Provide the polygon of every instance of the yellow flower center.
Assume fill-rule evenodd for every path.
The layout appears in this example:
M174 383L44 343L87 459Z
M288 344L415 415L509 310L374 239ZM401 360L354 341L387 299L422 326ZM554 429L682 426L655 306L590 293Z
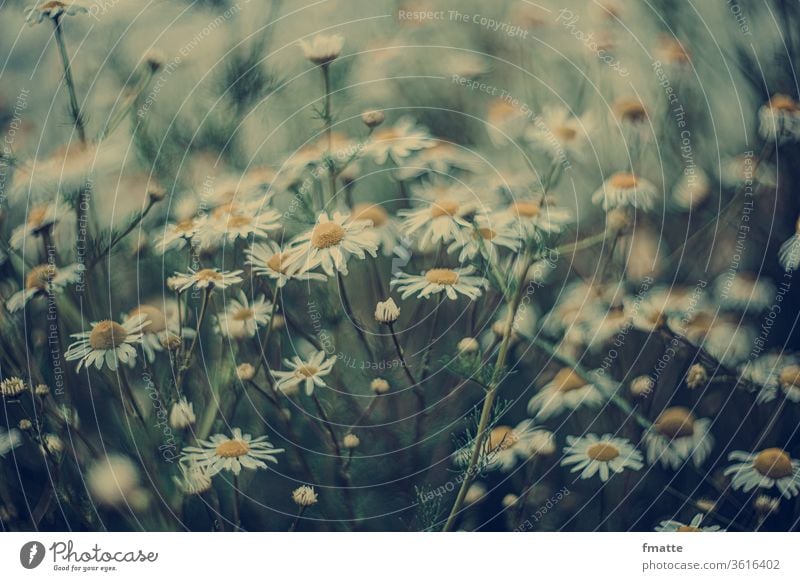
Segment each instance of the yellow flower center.
M786 390L800 387L800 366L796 365L791 365L782 369L779 375L779 381L782 387Z
M249 308L239 308L232 316L233 320L238 321L244 321L249 320L253 318L254 314L253 310Z
M237 228L241 227L246 226L252 223L252 217L247 215L237 214L229 217L227 223L229 227Z
M43 223L47 215L47 206L36 206L30 210L28 217L28 223L31 227L35 228L39 228Z
M605 462L609 462L619 456L619 451L616 447L608 443L601 442L594 444L587 449L586 453L589 458L596 461Z
M387 221L389 217L385 209L378 205L367 203L362 203L354 206L352 211L354 220L371 220L374 227L378 227L384 225Z
M633 174L625 172L618 172L609 179L609 183L612 187L622 189L634 189L637 185L637 178Z
M250 450L249 444L242 440L235 439L223 442L217 445L215 452L216 455L223 458L237 458L248 454Z
M656 421L655 426L659 433L670 438L676 438L690 436L694 434L694 429L695 417L690 410L684 407L677 406L668 408L662 412Z
M447 216L451 217L456 215L459 209L460 205L457 201L450 199L441 199L443 200L438 200L431 205L431 214L432 218L437 218Z
M183 234L192 232L194 228L195 224L193 219L189 218L181 221L175 224L175 231Z
M679 527L678 527L676 531L677 532L701 532L700 528L699 527L695 527L688 525L683 525Z
M527 201L519 201L512 204L511 210L521 217L530 218L535 218L541 213L541 207L539 203Z
M312 233L311 240L312 245L318 249L328 248L338 244L344 239L346 231L342 226L334 222L327 222L325 223L317 224L314 228Z
M510 426L497 426L491 430L486 445L488 452L496 452L512 448L520 439Z
M636 100L626 100L617 104L616 109L621 119L633 122L644 122L647 118L647 112L642 103Z
M56 268L53 266L48 264L44 264L35 267L30 270L25 280L25 289L32 290L34 289L42 291L46 290L48 284L55 276L57 272Z
M557 391L562 392L569 392L583 387L588 384L584 379L573 370L568 368L562 368L555 376L552 381Z
M318 372L318 368L311 365L306 364L299 366L296 370L295 374L300 377L308 378L314 376Z
M552 129L553 134L562 141L566 142L571 141L575 139L577 135L577 131L571 127L565 126L557 126Z
M493 229L489 228L479 228L473 233L473 237L477 240L478 238L482 238L485 240L492 240L498 235Z
M790 456L783 450L779 448L768 448L758 453L753 463L754 468L761 474L770 478L778 479L791 476L793 472L793 468Z
M124 342L128 334L125 328L121 325L113 321L108 320L104 320L95 325L90 334L89 341L91 347L95 350L108 350L113 349Z
M279 273L284 273L286 269L283 263L283 254L276 252L271 256L267 262L267 266L272 270Z
M781 94L776 94L770 99L769 106L774 110L793 112L798 111L798 103L794 101L791 97Z
M425 278L429 283L443 285L453 285L457 283L459 279L459 274L453 270L444 268L436 268L426 271Z
M198 281L202 281L207 282L214 283L222 281L223 278L221 274L213 269L202 269L196 273L196 277Z
M148 333L158 333L166 329L167 323L165 314L159 309L150 305L140 305L129 312L129 317L133 317L139 315L143 315L144 321L149 321L150 324L145 328Z

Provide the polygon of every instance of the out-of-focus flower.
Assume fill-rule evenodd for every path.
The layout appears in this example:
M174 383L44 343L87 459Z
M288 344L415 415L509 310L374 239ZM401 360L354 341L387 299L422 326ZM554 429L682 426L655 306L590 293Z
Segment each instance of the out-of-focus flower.
M500 214L492 216L482 214L475 216L474 223L463 229L461 233L448 247L448 253L453 253L460 250L458 261L464 263L480 255L494 264L498 261L499 254L503 248L512 252L516 251L521 245L520 230L507 216Z
M124 506L128 504L136 504L136 497L141 494L139 483L139 471L137 467L128 457L117 454L110 454L90 465L86 475L86 480L93 499L103 505L114 507Z
M779 262L786 272L794 272L800 265L800 217L796 221L795 233L781 245L779 252Z
M278 289L283 288L289 280L320 281L326 281L326 276L320 273L308 272L291 272L288 263L288 251L282 250L274 241L267 241L263 243L257 243L245 251L247 256L246 262L253 266L253 272L259 275L265 276L275 281Z
M175 287L180 293L193 287L199 289L225 289L230 286L242 282L241 274L242 270L226 271L221 271L216 268L206 268L196 271L190 268L188 274L176 273L172 278Z
M200 495L210 490L212 485L212 480L205 470L195 461L181 462L178 464L181 471L181 478L175 478L175 482L186 495Z
M724 308L742 311L752 311L757 312L768 308L774 299L776 290L774 283L765 277L759 277L753 273L747 272L739 272L734 274L724 273L717 278L714 284L715 302Z
M304 39L299 41L304 57L316 65L328 65L340 56L344 45L345 40L343 36L337 34L331 35L319 34L308 40Z
M660 522L659 526L655 527L655 531L660 532L710 532L725 531L717 525L707 526L701 526L704 516L702 513L697 513L692 519L688 525L681 522L673 520L665 520Z
M370 386L371 390L377 395L381 395L390 392L390 384L386 379L382 378L376 378L371 381Z
M565 164L569 158L578 157L584 154L591 133L594 127L593 121L589 116L579 117L575 116L564 106L546 106L540 116L535 117L532 124L527 128L525 136L532 146L540 150L545 151L555 160Z
M767 448L758 452L732 451L727 458L735 463L725 469L724 474L732 477L731 486L735 489L742 489L746 494L757 487L767 489L776 487L784 498L790 499L800 494L800 461L793 459L786 450L779 448Z
M89 12L84 2L79 2L72 0L47 0L25 9L27 24L32 25L37 24L48 18L57 21L64 16L69 16Z
M664 466L677 470L685 461L690 460L698 467L707 459L715 441L709 431L711 420L704 418L699 419L687 408L677 406L665 409L658 417L651 428L644 434L644 442L646 447L648 462L652 464L659 462Z
M607 434L600 436L593 434L588 434L584 437L566 436L568 446L564 449L564 458L561 462L562 467L572 465L571 472L581 471L580 479L588 479L599 473L600 480L605 482L613 475L628 470L639 471L644 465L642 455L628 440Z
M61 293L68 284L79 282L85 267L81 264L74 264L57 269L53 264L48 263L39 265L30 269L25 278L25 287L11 296L6 303L9 312L15 312L22 309L30 300L38 296L44 296L50 293L55 294Z
M334 211L332 218L324 211L318 218L316 225L311 229L293 240L291 249L286 260L290 272L306 272L319 267L329 276L333 276L338 272L344 275L348 274L347 262L351 255L363 260L369 253L373 258L377 256L377 244L369 232L369 224L365 221L353 221L349 215Z
M149 323L144 315L140 315L129 318L121 324L110 320L105 320L91 324L92 330L71 335L78 340L69 347L65 354L65 359L69 361L78 360L77 372L85 365L89 367L93 365L100 370L104 363L110 370L116 370L120 362L133 366L136 360L136 354L135 345L141 342L143 330Z
M272 304L262 295L250 301L244 292L240 290L236 298L229 299L224 310L218 317L216 327L223 336L238 340L254 337L259 327L263 327L269 324L270 316L272 309Z
M604 401L604 397L594 384L590 383L573 370L568 368L562 368L551 381L546 384L538 393L531 398L528 404L528 412L537 418L543 420L564 412L574 410L581 406L597 407Z
M22 444L22 434L17 429L13 428L7 431L0 427L0 458L4 457L9 452Z
M189 402L185 397L182 397L172 405L169 418L170 426L174 429L184 429L194 424L196 420L196 416L194 412L193 403Z
M631 381L630 388L631 393L636 397L647 397L652 391L654 389L655 383L651 377L646 375L642 375L635 378Z
M513 228L521 230L522 234L527 238L544 236L561 232L565 226L573 220L572 212L566 208L552 204L544 204L541 200L521 199L514 202L502 212L513 222Z
M249 363L241 363L236 369L237 378L242 381L248 381L252 379L255 375L256 371L254 366Z
M759 133L764 139L781 143L798 140L800 136L800 106L796 100L784 94L774 94L769 101L759 109Z
M381 206L377 204L367 203L353 205L352 214L352 218L354 222L367 221L369 225L366 232L374 235L377 243L382 249L385 256L391 256L395 248L400 232L395 222L386 210Z
M45 230L55 225L58 221L58 205L54 203L46 203L31 207L26 216L26 222L15 228L12 232L9 241L9 245L15 249L20 249L24 247L29 237L40 234Z
M491 429L483 444L484 449L479 460L478 465L488 470L500 470L504 472L510 471L519 461L523 461L540 454L547 455L548 448L555 448L553 434L546 430L536 427L531 419L521 421L516 427L500 425ZM473 451L474 444L462 447L454 453L453 458L457 465L467 465Z
M418 292L418 298L429 298L433 295L444 292L449 299L454 300L458 299L458 294L462 294L472 300L476 300L481 294L482 290L488 286L486 279L482 277L472 275L474 268L470 266L462 268L453 269L447 268L433 268L419 275L412 275L399 271L389 285L396 286L401 293L401 298L405 299Z
M278 463L276 455L285 451L276 448L269 442L266 436L262 436L254 438L249 434L243 434L240 428L233 428L231 437L221 434L214 435L208 440L200 440L197 447L186 447L183 452L184 461L194 462L211 477L224 470L238 475L242 469L267 469L267 462Z
M350 450L357 448L360 444L360 439L357 435L352 433L349 433L344 436L342 444L344 448Z
M599 189L592 195L592 201L606 210L619 207L630 207L648 210L653 208L658 192L654 184L629 172L617 172L607 179Z
M703 386L708 379L708 374L705 368L702 364L696 363L691 366L687 372L686 379L687 386L691 389L696 389Z
M435 142L424 128L417 126L414 120L408 117L402 117L394 125L382 127L374 132L366 148L366 154L378 164L385 164L389 159L398 165L402 165L403 160L416 151L433 146Z
M707 174L701 169L695 166L691 166L684 169L680 177L672 188L671 202L678 209L682 211L690 211L702 205L709 197L711 193L711 182Z
M313 354L307 361L303 361L299 356L294 356L291 360L285 359L284 364L289 367L289 371L272 371L277 381L275 387L285 394L290 395L297 389L300 384L304 385L306 395L312 395L315 387L325 387L326 385L322 378L329 375L337 359L335 355L326 359L326 353L323 349Z

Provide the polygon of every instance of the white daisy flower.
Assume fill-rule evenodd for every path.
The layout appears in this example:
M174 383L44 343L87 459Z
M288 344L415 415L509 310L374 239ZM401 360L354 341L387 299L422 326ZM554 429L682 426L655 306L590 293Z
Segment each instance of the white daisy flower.
M484 452L478 464L486 470L500 470L506 473L515 467L519 461L524 461L536 455L549 455L555 451L554 435L550 431L535 427L532 420L524 420L515 427L500 425L491 429L483 444ZM468 464L473 452L473 446L465 446L453 453L453 458L456 464L464 467Z
M514 226L522 231L527 238L539 238L546 235L560 233L567 224L571 223L573 219L572 212L566 208L550 204L544 204L540 201L525 199L521 199L514 202L502 212L510 219L514 221Z
M355 204L352 209L352 218L353 222L368 222L369 226L365 232L373 235L376 243L382 250L383 256L392 256L396 245L400 237L400 231L395 222L386 210L380 204L364 203Z
M592 124L591 118L574 116L565 106L545 106L541 114L533 119L533 123L526 129L525 136L532 146L539 150L548 152L552 158L558 160L562 158L579 157L584 154Z
M658 193L656 186L651 182L643 178L640 178L629 172L617 172L607 179L600 188L592 195L592 202L606 210L619 207L631 207L646 210L653 209Z
M240 290L237 298L229 299L223 312L219 315L216 328L221 335L233 339L239 340L253 337L259 327L263 327L269 324L270 317L272 310L272 303L266 300L263 295L250 302L244 292Z
M14 376L8 377L0 381L0 396L11 398L15 398L28 389L28 386L24 380L19 377Z
M732 477L731 486L736 490L741 489L746 493L757 487L764 488L777 487L783 497L790 499L800 494L800 461L793 459L786 450L779 448L767 448L758 452L750 453L743 451L734 451L729 454L728 459L737 462L725 469L724 474Z
M705 311L697 311L687 320L683 317L670 317L667 323L668 327L675 333L683 336L696 346L704 348L710 355L726 365L735 366L743 362L748 356L752 348L754 336L753 329L747 326L736 319L723 315L715 316Z
M0 427L0 458L4 457L7 453L21 445L23 442L22 434L15 427L7 431Z
M57 223L59 218L57 214L57 205L54 203L47 203L34 206L27 212L25 223L13 229L9 241L9 245L15 249L20 249L25 246L28 238L38 234ZM62 205L62 212L65 210Z
M426 129L417 126L414 120L408 117L403 117L392 126L383 126L373 133L364 153L369 156L378 164L384 164L390 159L397 165L401 165L401 162L415 152L435 145L435 140L431 138Z
M476 216L473 223L463 230L461 234L448 246L448 254L460 251L458 260L462 263L471 260L480 254L492 263L496 263L502 247L513 252L519 248L522 242L519 236L519 229L514 227L506 217L502 215L491 216L482 214Z
M648 463L653 464L660 462L663 466L676 470L682 466L684 462L691 459L695 466L700 467L708 457L714 444L714 440L709 431L711 420L704 418L698 419L688 408L677 406L665 409L658 417L651 428L644 434L644 441L646 448Z
M186 397L182 397L174 403L170 411L169 420L170 427L174 429L184 429L194 424L196 420L196 416L194 411L193 404L186 399Z
M749 272L741 272L731 275L724 273L717 278L714 284L715 302L724 308L742 311L752 310L761 311L769 307L774 300L776 288L772 281L764 277L759 277Z
M139 305L123 316L123 322L132 317L143 316L147 324L144 328L141 343L142 350L148 361L152 363L155 359L157 353L164 350L164 344L173 338L183 336L184 340L194 338L196 330L186 327L180 329L178 325L177 308L177 303L169 303L165 306L172 308L162 309L152 305L144 304Z
M267 238L270 232L281 229L281 214L271 209L264 209L261 201L248 204L226 204L217 208L204 220L198 223L195 235L199 240L202 248L210 248L220 246L224 241L233 242L238 239L247 239L252 236L256 238Z
M369 231L369 223L363 220L355 222L349 215L334 211L332 219L324 212L319 215L316 225L310 230L294 239L290 251L285 259L290 273L306 272L321 266L323 271L329 276L334 276L338 271L347 276L348 272L347 262L351 255L361 259L365 259L367 253L373 257L377 257L377 243Z
M725 529L721 529L719 525L707 526L701 526L704 517L704 513L697 513L692 519L688 525L674 520L665 520L660 522L659 526L655 527L655 531L660 532L724 532Z
M180 489L187 495L200 495L210 490L212 485L211 477L207 473L196 461L183 461L178 464L182 475L179 478L173 477L173 479Z
M343 36L336 34L331 35L319 34L309 40L303 39L299 41L304 57L316 65L328 65L341 55L345 40Z
M25 287L12 295L6 303L7 310L12 313L22 309L31 299L51 293L56 294L61 293L68 284L77 283L81 278L85 267L81 264L74 264L57 269L53 264L44 264L31 268L25 278Z
M420 150L407 160L403 166L397 168L394 172L394 176L399 180L404 181L413 179L427 173L434 175L452 175L454 170L471 171L475 169L476 163L474 156L470 155L465 148L456 146L446 141L436 141L432 147Z
M642 454L628 440L607 434L599 437L594 434L588 434L584 437L566 436L567 445L564 450L564 457L561 462L562 467L572 465L571 472L581 471L580 479L588 479L599 473L600 480L605 482L614 474L618 474L627 469L638 471L644 466Z
M221 271L216 268L206 268L196 271L190 268L188 274L176 273L172 278L171 284L181 293L192 287L199 289L207 289L211 290L216 288L225 289L230 286L242 282L241 274L243 270L227 271Z
M574 370L567 368L562 368L538 393L531 398L528 404L528 413L541 420L545 420L566 411L574 410L582 406L593 408L597 407L604 401L604 397L594 384L590 383L579 375Z
M759 187L767 189L774 189L777 185L777 168L772 164L763 160L759 162L751 153L741 154L728 158L723 162L720 180L725 187L736 189L746 186L757 191Z
M55 21L64 16L68 16L89 12L84 2L79 2L72 0L45 0L47 1L25 8L26 18L26 22L30 25L34 25L39 23L48 18Z
M299 356L294 356L291 360L285 359L284 364L289 367L289 371L271 371L276 380L275 388L288 395L295 394L300 384L304 384L306 395L312 395L315 387L325 387L326 385L322 378L330 374L338 356L333 356L326 359L326 351L320 350L309 357L307 361L303 361Z
M740 374L743 379L755 383L761 387L756 396L756 402L760 404L768 403L775 400L781 392L791 402L800 403L800 360L796 355L777 354L773 353L762 356L755 360L746 362L740 369Z
M418 292L418 298L428 298L432 295L444 292L450 300L456 300L459 293L475 301L481 294L481 290L489 286L485 278L472 275L474 268L469 266L462 268L453 269L447 268L433 268L419 275L413 275L402 272L397 272L394 279L390 282L390 286L396 286L401 293L400 297L404 299Z
M156 241L156 249L162 254L169 250L181 250L187 246L197 231L201 221L191 217L172 223L167 223L164 227L163 235Z
M278 463L276 455L282 453L285 449L276 449L268 440L266 435L254 438L249 434L243 434L240 428L232 428L232 438L221 434L214 435L208 440L200 440L197 447L186 447L183 451L182 461L193 462L210 477L214 476L224 470L238 475L242 469L267 469L267 462Z
M458 240L464 230L471 227L466 217L475 212L476 208L474 201L469 199L467 193L455 188L449 188L447 195L428 200L419 200L414 209L402 210L397 214L404 220L401 227L405 235L416 240L417 246L423 251L431 250L437 247L440 243L445 244ZM431 190L427 190L423 193L426 197L431 194Z
M278 244L271 240L263 243L257 243L244 251L247 256L246 263L252 265L252 271L259 275L265 276L275 281L278 289L283 288L289 280L312 280L323 281L328 280L324 274L309 272L290 272L287 262L288 251L282 250Z
M786 272L794 272L800 265L800 218L797 219L795 233L781 245L779 252L779 262Z
M798 140L800 136L800 106L797 101L786 95L776 94L771 97L769 101L759 109L759 134L766 140L781 143Z
M104 362L109 369L113 371L117 369L119 363L127 364L132 367L136 360L135 344L141 343L143 328L150 323L143 314L129 318L121 324L110 320L105 320L91 324L91 331L73 334L72 337L79 340L68 347L64 357L68 361L78 360L77 372L85 365L89 367L93 365L98 369L102 368Z

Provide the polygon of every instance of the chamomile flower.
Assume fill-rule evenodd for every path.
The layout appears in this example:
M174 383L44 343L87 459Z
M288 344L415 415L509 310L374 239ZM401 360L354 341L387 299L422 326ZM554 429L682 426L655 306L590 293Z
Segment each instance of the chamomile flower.
M461 263L466 262L479 255L496 264L501 248L514 252L519 248L522 242L519 236L519 229L510 224L508 219L502 215L491 216L482 214L475 217L474 223L469 225L448 247L448 254L460 251L458 259Z
M774 486L778 489L783 497L790 499L800 494L800 461L793 459L786 450L779 448L768 448L757 452L734 451L729 454L728 460L736 462L724 470L725 476L732 476L731 486L736 490L741 489L746 493L757 487L768 489Z
M628 440L607 434L600 436L593 434L588 434L584 437L566 436L567 445L564 450L564 457L561 462L562 466L572 466L571 472L581 471L580 479L588 479L599 473L600 480L605 482L614 474L618 474L626 470L638 471L644 466L642 454Z
M487 130L490 138L494 145L500 147L509 143L523 136L526 130L528 117L523 109L508 99L497 97L490 102L486 112Z
M307 361L303 361L299 356L295 356L290 360L285 358L284 363L289 369L288 371L271 371L276 379L275 388L288 395L294 394L302 383L304 386L306 395L312 395L315 387L323 387L327 386L322 378L330 374L338 356L332 356L326 359L326 352L321 349L309 357Z
M144 315L138 315L127 319L121 324L111 320L105 320L91 324L92 330L72 335L77 341L68 348L64 356L67 361L78 360L77 371L81 370L84 365L88 367L94 365L97 369L101 369L104 363L112 371L117 369L119 363L127 364L131 366L135 365L136 355L135 345L141 342L143 330L149 322Z
M333 276L338 272L344 275L348 274L347 262L352 255L362 260L369 254L374 258L377 254L377 242L369 231L369 222L363 220L355 221L349 215L334 211L332 218L324 212L319 215L316 225L311 229L293 240L291 249L286 259L290 272L306 272L319 267L329 276Z
M484 441L484 452L478 464L488 470L500 470L504 472L510 471L520 461L524 461L536 455L549 455L555 447L553 435L550 431L535 427L532 420L524 420L515 427L499 425L491 429ZM473 452L474 445L463 447L456 451L453 456L455 462L459 465L467 465Z
M774 299L776 289L773 283L765 277L759 277L753 273L747 272L739 272L732 275L724 273L715 280L714 287L715 301L724 308L740 311L752 310L759 311L766 309Z
M207 473L196 461L183 461L178 464L182 475L178 478L173 478L175 482L184 493L188 495L199 495L204 493L211 489L212 483L211 477Z
M4 397L13 398L18 396L29 388L24 380L16 376L12 376L0 381L0 394Z
M221 271L216 268L205 268L196 271L190 268L188 274L176 273L172 278L172 284L180 293L190 288L214 290L215 288L224 289L230 286L242 282L241 275L243 271L239 270L231 271Z
M786 272L794 272L800 265L800 217L796 220L795 233L781 245L779 252L779 262Z
M755 383L761 387L756 396L756 402L760 404L772 402L781 394L794 403L800 403L800 358L794 355L771 353L747 362L740 370L741 375L744 379Z
M538 393L531 398L528 404L528 412L536 418L542 421L566 411L574 410L581 406L598 407L605 399L596 386L585 379L572 369L562 368Z
M192 217L189 217L174 223L167 223L164 227L163 235L157 241L155 246L158 251L163 254L169 250L180 250L186 247L191 241L202 221Z
M446 141L436 141L432 147L419 150L405 162L405 165L398 168L394 171L394 176L400 180L409 180L425 174L434 175L452 175L454 170L471 171L475 168L476 164L474 157L463 147L458 147Z
M232 203L221 206L213 211L206 220L199 225L196 235L200 238L202 248L214 247L224 242L232 242L238 239L259 238L266 238L272 232L281 228L281 216L277 211L270 209L265 209L260 201L248 204L242 204Z
M711 183L710 179L706 173L698 167L686 167L680 177L674 185L671 192L671 202L678 210L687 212L692 210L703 204L709 197L711 193Z
M440 244L446 244L459 240L464 230L471 227L466 217L474 213L476 208L474 202L468 198L466 194L458 190L452 189L444 196L419 201L414 209L401 211L397 214L403 219L402 230L405 235L415 240L418 247L423 251L432 250Z
M384 164L389 160L399 165L414 152L434 146L435 142L424 128L417 126L414 120L408 117L403 117L392 126L383 126L373 133L365 153L373 159L378 164Z
M454 300L461 294L475 301L481 294L482 290L488 286L486 279L478 276L473 276L474 267L469 266L462 268L453 269L447 268L433 268L419 275L413 275L398 271L389 286L396 286L401 293L400 297L404 299L418 292L418 298L429 298L433 295L444 292L449 299Z
M53 264L42 264L30 269L25 278L24 288L12 295L8 300L6 304L7 309L12 313L21 309L32 299L39 296L44 296L49 293L56 294L61 293L67 285L77 282L81 279L84 268L83 264L74 264L57 269Z
M759 109L759 133L764 139L781 143L798 140L800 136L800 106L797 101L787 95L776 94L771 97L769 101Z
M539 238L546 235L560 233L572 220L572 212L566 208L551 204L544 204L542 200L524 199L519 199L506 208L503 213L507 218L513 221L513 227L519 229L528 238Z
M142 316L147 323L143 330L141 346L147 360L152 363L155 359L157 352L163 351L165 342L172 338L181 336L185 339L192 339L196 333L195 329L187 328L180 329L178 325L177 304L170 304L164 309L148 304L140 304L122 317L124 321L133 317Z
M58 221L57 206L54 202L33 206L27 213L25 223L18 226L12 231L9 241L9 245L15 249L21 249L25 245L28 238L39 234L48 228L52 227Z
M0 426L0 458L4 457L7 453L21 445L23 441L21 432L15 428L6 431Z
M221 434L212 435L209 440L200 440L197 446L186 447L183 451L182 461L193 462L210 477L223 471L229 471L236 475L240 473L242 469L267 469L267 462L278 463L276 455L285 451L274 447L268 440L266 435L254 438L249 434L243 434L241 428L233 428L231 437Z
M246 263L251 265L254 273L274 280L278 289L283 288L289 280L301 280L308 281L312 280L321 281L327 280L325 274L310 272L291 272L287 263L288 250L282 250L276 242L270 240L263 243L257 243L244 251L247 256Z
M644 436L648 462L652 464L659 462L664 466L677 470L689 459L699 468L707 458L715 442L709 431L711 420L704 418L699 419L687 408L678 406L665 409L659 416Z
M48 18L57 22L61 17L74 15L82 13L88 13L88 9L83 2L79 2L72 0L46 0L25 9L26 17L26 22L30 25L34 25L39 23Z
M309 40L303 39L299 41L304 57L317 66L328 65L341 55L345 40L343 36L336 34L331 35L319 34Z
M688 525L681 522L673 520L665 520L660 522L659 526L655 527L655 531L660 532L712 532L725 531L717 525L707 526L701 526L703 521L704 515L703 513L697 513L692 519Z
M533 123L527 128L525 136L532 146L540 150L548 152L553 159L559 160L579 156L585 152L585 148L588 142L588 133L592 124L590 118L582 118L574 116L565 106L545 106L541 114L533 119Z
M653 208L658 192L654 184L648 180L636 176L628 172L617 172L608 178L603 184L592 196L592 202L606 210L619 207L630 207L648 210Z
M221 335L233 339L241 340L255 336L257 329L268 324L272 310L272 303L266 300L263 295L249 301L244 292L240 290L237 298L229 299L223 312L219 315L216 327Z
M384 256L392 256L395 247L400 237L400 232L395 222L386 210L380 204L366 203L360 203L353 206L352 211L352 218L354 222L368 222L369 226L366 232L373 235Z

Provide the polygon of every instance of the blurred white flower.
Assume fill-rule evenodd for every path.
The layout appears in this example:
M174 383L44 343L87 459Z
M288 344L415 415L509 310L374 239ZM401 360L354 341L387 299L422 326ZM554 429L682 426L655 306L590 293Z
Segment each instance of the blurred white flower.
M646 210L652 209L658 196L658 191L654 184L644 178L640 178L629 172L617 172L607 179L600 188L592 195L592 202L606 210L619 207L631 207Z
M0 458L4 457L9 452L22 444L22 434L15 427L7 431L0 427Z
M15 228L12 232L9 241L9 245L15 249L21 249L25 246L29 237L37 235L56 224L59 219L58 210L58 205L55 203L48 203L32 206L26 214L26 222ZM63 201L60 211L64 211Z
M538 393L531 398L528 404L528 412L538 419L544 420L566 411L574 410L581 406L592 407L597 407L604 401L604 397L594 384L590 383L573 370L568 368L562 368Z
M216 328L222 336L239 340L253 337L259 327L263 327L269 324L270 317L272 310L272 304L262 295L250 301L244 292L240 290L235 298L229 299L223 312L218 316Z
M392 126L383 126L373 133L366 148L366 154L378 164L385 164L389 159L399 166L403 166L403 161L416 151L434 146L435 142L424 128L417 126L414 120L408 117L403 117Z
M331 35L319 34L308 40L304 39L299 41L304 57L316 65L327 65L340 56L344 45L345 40L343 36L337 34Z
M196 420L196 416L194 411L193 404L186 399L186 397L182 397L174 403L170 411L169 422L172 429L184 429L194 424Z
M774 94L769 101L759 109L759 134L766 140L781 143L800 140L800 106L796 100L784 94Z
M659 526L655 527L655 531L660 532L712 532L723 531L726 529L720 529L720 526L716 525L708 526L701 526L704 516L702 513L697 513L692 519L688 525L681 522L673 520L665 520L660 522Z
M646 448L648 462L652 464L659 462L664 466L676 470L682 466L687 460L691 460L695 466L700 467L708 457L715 441L709 431L711 420L704 418L698 419L688 408L678 406L668 408L661 412L651 428L647 430L643 438Z
M6 304L7 309L12 313L21 309L32 299L39 296L44 296L50 293L55 294L61 293L68 284L79 282L85 267L81 264L73 264L60 268L48 263L31 268L25 278L25 284L24 288L12 295L8 300Z

